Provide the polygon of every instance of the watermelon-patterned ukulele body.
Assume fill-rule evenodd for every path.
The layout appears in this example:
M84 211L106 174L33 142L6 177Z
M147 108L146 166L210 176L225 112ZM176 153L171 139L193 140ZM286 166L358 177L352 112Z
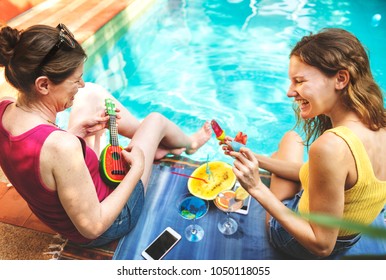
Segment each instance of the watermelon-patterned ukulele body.
M106 99L105 104L107 113L110 117L109 122L110 142L103 150L100 157L100 173L102 178L107 185L115 188L123 179L129 170L129 166L122 156L121 153L123 149L118 142L118 131L116 123L116 118L115 105L112 99Z

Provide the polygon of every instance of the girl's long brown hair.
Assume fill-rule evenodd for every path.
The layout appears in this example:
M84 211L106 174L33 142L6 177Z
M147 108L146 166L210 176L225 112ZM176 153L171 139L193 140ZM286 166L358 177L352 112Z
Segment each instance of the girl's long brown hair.
M296 45L291 52L290 56L298 56L304 63L317 68L326 75L330 77L335 75L340 70L348 70L350 77L348 85L342 90L341 95L344 104L349 110L354 111L368 128L374 131L386 127L386 111L384 107L384 99L382 91L375 81L371 72L368 56L365 49L358 39L352 34L345 30L337 28L327 28L322 30L318 33L303 37ZM326 130L332 127L331 119L324 115L320 115L311 119L301 120L298 107L294 109L297 117L297 122L296 126L302 126L306 137L305 142L308 147L311 143Z

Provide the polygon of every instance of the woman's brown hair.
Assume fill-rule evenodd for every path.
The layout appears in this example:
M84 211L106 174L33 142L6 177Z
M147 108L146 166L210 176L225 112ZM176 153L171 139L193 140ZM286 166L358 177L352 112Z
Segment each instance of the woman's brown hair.
M74 48L68 48L65 46L58 48L57 52L45 63L41 64L44 59L53 47L58 43L60 31L60 29L44 25L34 25L24 31L20 31L9 26L5 26L0 29L0 66L5 67L5 79L23 95L21 97L31 101L34 97L34 93L33 88L36 78L40 76L47 76L54 84L59 84L71 75L75 70L87 57L85 52L79 43L73 38Z
M290 57L295 56L299 57L303 62L317 68L327 76L332 77L340 70L348 70L350 77L348 85L342 90L341 95L343 102L348 109L355 112L368 128L375 131L380 129L386 127L386 111L384 107L384 99L382 91L375 81L371 72L369 59L365 49L358 39L352 34L345 30L337 28L327 28L322 30L318 33L303 37L296 45L290 53ZM297 119L297 126L303 124L303 129L306 135L306 144L308 145L325 131L333 126L328 116L322 115L306 120L302 120L299 115L299 109L295 108Z

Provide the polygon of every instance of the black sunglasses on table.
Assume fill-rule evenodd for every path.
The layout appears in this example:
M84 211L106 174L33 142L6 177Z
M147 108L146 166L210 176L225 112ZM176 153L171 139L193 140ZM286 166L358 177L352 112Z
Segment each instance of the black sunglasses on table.
M62 46L65 46L71 49L74 49L76 45L75 44L75 40L74 36L71 32L64 24L61 23L60 22L56 28L60 31L59 33L59 37L57 42L50 50L43 59L40 64L39 67L40 68L46 64L56 53Z

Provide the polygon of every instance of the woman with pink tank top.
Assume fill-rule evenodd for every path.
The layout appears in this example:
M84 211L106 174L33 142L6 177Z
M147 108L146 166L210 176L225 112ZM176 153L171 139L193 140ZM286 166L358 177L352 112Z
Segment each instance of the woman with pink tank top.
M142 121L138 120L103 88L83 81L83 66L86 56L84 50L64 24L59 24L56 28L44 25L36 25L21 31L5 25L0 30L0 66L5 68L5 78L18 92L18 98L0 98L0 165L9 180L28 204L35 215L51 228L73 242L87 246L99 246L121 237L130 231L135 224L141 212L147 185L154 160L162 158L167 154L193 153L208 141L211 136L210 124L206 122L195 134L188 136L176 125L161 114L151 113ZM119 134L131 139L130 143L122 152L122 156L130 168L120 183L114 188L110 188L101 177L99 166L99 156L102 149L104 133L110 117L105 112L105 98L113 99L116 107ZM67 131L58 128L55 123L57 113L72 107Z

